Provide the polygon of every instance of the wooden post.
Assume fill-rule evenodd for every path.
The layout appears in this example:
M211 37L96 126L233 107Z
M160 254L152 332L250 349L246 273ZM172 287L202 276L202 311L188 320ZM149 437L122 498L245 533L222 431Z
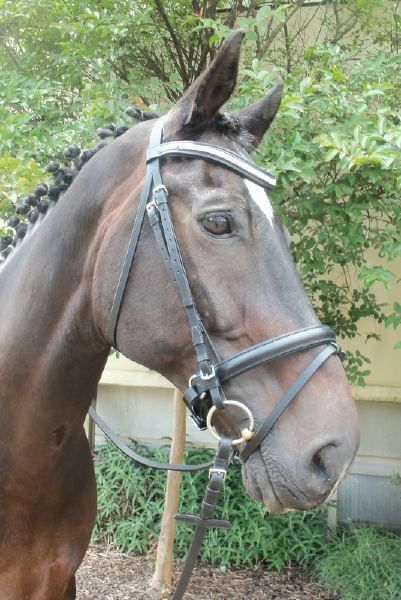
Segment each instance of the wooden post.
M96 426L94 422L89 416L87 417L88 421L88 434L87 432L90 448L92 452L95 450L96 432ZM96 395L91 402L91 406L96 410L97 399Z
M152 589L164 595L171 590L173 571L173 548L175 536L176 526L174 515L178 512L180 488L181 473L172 471L169 471L167 477L166 493L160 534L158 542L155 570L150 583ZM174 395L173 418L173 437L170 452L170 462L175 463L182 463L185 446L186 429L185 414L185 405L180 391L175 389Z
M337 489L331 497L332 503L333 504L329 504L327 514L327 522L328 526L334 534L337 530Z

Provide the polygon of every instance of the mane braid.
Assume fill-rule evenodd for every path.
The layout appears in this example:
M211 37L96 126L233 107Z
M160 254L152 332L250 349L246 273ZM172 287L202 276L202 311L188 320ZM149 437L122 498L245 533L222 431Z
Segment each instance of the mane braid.
M37 185L34 191L19 201L15 208L14 214L9 214L6 222L7 233L0 238L0 269L6 260L33 229L40 224L50 210L69 187L82 168L94 155L108 144L111 138L116 138L122 135L130 128L126 125L117 125L109 123L97 129L97 135L101 141L92 148L82 149L76 144L69 145L61 154L53 159L46 165L45 170L54 179L49 182L42 182ZM219 112L213 118L210 124L211 128L219 134L225 135L237 143L240 149L245 150L248 154L254 147L254 138L242 128L238 118L232 114ZM126 109L125 113L136 122L158 118L158 114L151 111L143 111L139 108L131 106Z
M39 183L33 192L29 194L15 205L14 214L9 214L6 223L7 233L0 238L0 270L6 260L34 228L39 225L58 200L69 187L82 168L94 155L108 144L111 138L116 138L124 134L130 127L126 125L116 125L109 123L98 129L96 133L102 141L91 148L81 150L79 145L73 144L69 146L57 157L52 160L46 165L45 170L53 179L52 181ZM130 106L126 109L125 113L136 122L158 118L159 115L151 111L143 111L139 108Z

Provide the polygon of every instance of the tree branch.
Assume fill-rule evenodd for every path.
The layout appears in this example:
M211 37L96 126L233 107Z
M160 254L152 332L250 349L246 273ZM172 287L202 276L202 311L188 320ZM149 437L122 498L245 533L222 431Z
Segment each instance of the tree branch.
M263 45L261 45L261 53L257 58L262 58L271 44L278 35L281 32L285 25L299 10L305 4L305 0L297 0L297 1L293 8L289 11L287 16L284 21L279 23L270 33L267 38L267 39Z
M291 73L291 44L288 27L287 25L287 21L285 21L284 24L284 38L285 42L286 64L286 69L287 73Z
M188 77L185 58L184 60L183 50L179 40L171 24L162 4L161 0L154 0L155 4L158 9L160 15L163 20L170 35L174 47L177 54L177 58L180 66L180 75L186 88L190 83Z

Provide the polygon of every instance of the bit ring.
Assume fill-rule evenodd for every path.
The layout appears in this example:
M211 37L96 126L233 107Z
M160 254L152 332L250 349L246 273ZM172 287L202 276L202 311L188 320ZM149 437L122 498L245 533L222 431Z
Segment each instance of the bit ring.
M249 427L245 428L241 430L241 437L237 439L232 440L232 445L237 445L243 442L249 441L253 437L255 433L254 428L254 419L252 414L250 410L246 405L241 402L234 400L226 400L223 405L230 405L235 406L243 410L246 414L249 420ZM206 423L208 429L213 436L220 442L221 437L216 431L212 424L212 419L213 415L216 410L216 406L212 406L209 411L207 416Z

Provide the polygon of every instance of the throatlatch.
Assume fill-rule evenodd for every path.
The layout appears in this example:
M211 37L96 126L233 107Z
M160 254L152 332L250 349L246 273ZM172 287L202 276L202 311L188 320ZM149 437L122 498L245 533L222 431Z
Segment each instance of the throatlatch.
M191 377L184 398L193 420L200 429L208 428L220 441L214 462L200 465L181 465L158 463L139 456L112 432L91 407L89 414L108 437L128 456L140 464L155 468L188 471L210 468L210 479L199 515L177 515L177 520L195 525L194 538L173 598L177 600L182 598L186 588L207 528L212 527L230 527L229 521L211 519L219 494L224 484L225 474L234 451L239 452L240 459L244 461L257 449L281 415L302 388L329 357L335 354L343 359L344 355L335 340L334 332L326 325L317 325L290 332L272 339L265 340L230 357L221 360L203 324L195 304L179 248L169 207L169 194L162 181L160 162L165 156L203 159L222 165L240 176L266 189L272 189L276 182L272 174L257 167L252 163L231 151L215 145L189 141L175 141L162 143L163 119L158 119L152 130L146 159L147 167L146 176L124 261L118 281L111 309L107 333L116 348L118 320L128 279L135 256L146 213L163 260L175 283L189 323L198 369ZM315 357L291 386L280 401L256 430L252 413L244 403L226 399L223 388L224 383L260 365L317 346L324 346L323 350ZM241 429L241 436L236 439L220 436L213 426L213 415L218 410L223 410L234 404L245 412L249 420L248 427Z

